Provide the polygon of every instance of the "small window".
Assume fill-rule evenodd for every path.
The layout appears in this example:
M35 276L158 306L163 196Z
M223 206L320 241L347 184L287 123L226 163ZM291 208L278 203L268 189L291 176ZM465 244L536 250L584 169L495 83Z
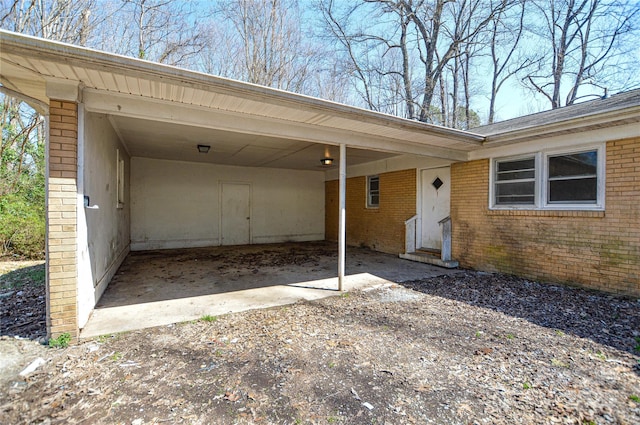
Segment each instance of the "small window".
M597 200L598 185L597 178L597 150L592 151L562 155L549 156L547 165L548 171L547 201L549 204L560 203L595 204Z
M124 197L125 189L124 185L125 179L125 175L124 170L125 162L123 158L121 158L120 150L117 150L117 195L117 208L123 208L124 204L125 196Z
M379 176L369 176L367 179L367 208L375 208L379 207L380 192L379 185Z

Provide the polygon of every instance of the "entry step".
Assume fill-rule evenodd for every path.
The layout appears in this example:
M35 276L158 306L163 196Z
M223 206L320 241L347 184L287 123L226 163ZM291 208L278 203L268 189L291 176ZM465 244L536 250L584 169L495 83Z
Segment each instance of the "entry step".
M444 261L440 258L439 253L428 251L418 251L416 252L400 254L399 253L399 257L403 259L434 265L450 269L457 268L460 264L456 261L451 260L449 261Z

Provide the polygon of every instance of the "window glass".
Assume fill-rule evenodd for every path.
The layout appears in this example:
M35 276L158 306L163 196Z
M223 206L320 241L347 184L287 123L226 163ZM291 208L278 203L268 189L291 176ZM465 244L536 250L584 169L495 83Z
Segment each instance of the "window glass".
M125 184L124 167L124 159L121 158L120 150L117 150L116 154L117 160L117 167L116 172L117 176L117 208L123 208L124 204L125 194L125 189L124 182Z
M535 202L535 157L531 157L522 159L496 162L495 195L495 205L533 205Z
M535 159L532 158L522 160L498 162L497 167L497 176L499 181L529 178L535 178Z
M369 176L367 180L367 207L378 207L379 205L380 192L379 189L379 176Z
M496 186L496 203L500 205L509 204L534 204L535 200L535 181L525 182L500 184Z
M593 151L564 155L548 156L548 203L597 203L597 150Z
M597 171L597 151L592 151L567 155L549 156L549 177L551 178L564 177L595 176Z

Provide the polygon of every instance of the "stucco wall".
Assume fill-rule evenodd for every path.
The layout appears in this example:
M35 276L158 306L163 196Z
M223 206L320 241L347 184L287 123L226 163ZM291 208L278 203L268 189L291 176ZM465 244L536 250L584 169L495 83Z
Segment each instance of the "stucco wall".
M353 246L358 246L362 245L378 251L396 254L404 252L405 232L404 221L410 218L416 214L416 177L417 173L415 169L404 170L378 174L380 178L380 204L378 208L366 208L366 176L348 178L346 182L346 244ZM326 240L337 240L338 230L338 209L339 205L338 180L326 181Z
M209 246L220 245L220 182L245 182L251 184L251 243L274 243L288 241L324 240L324 173L318 172L246 167L225 166L134 157L132 161L131 188L131 214L132 250Z
M571 283L612 292L640 296L640 137L606 142L605 211L493 211L488 209L489 173L489 159L453 164L452 171L451 215L453 226L453 257L463 266L482 270L506 272L542 280Z
M79 208L78 218L79 224L79 326L83 327L92 309L128 252L130 240L130 215L128 185L130 165L130 159L125 149L121 144L106 115L85 112L83 121L84 129L84 139L80 142L83 160L81 165L82 193L90 197L90 205L97 205L98 209L88 208ZM118 209L117 194L117 151L125 163L125 190L124 204Z

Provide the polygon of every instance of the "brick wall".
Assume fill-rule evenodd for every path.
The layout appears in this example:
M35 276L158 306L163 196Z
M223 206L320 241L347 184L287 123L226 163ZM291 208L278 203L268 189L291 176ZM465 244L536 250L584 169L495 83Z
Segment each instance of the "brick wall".
M640 138L609 141L606 147L606 212L554 211L488 211L489 159L456 164L452 166L451 214L453 226L453 256L462 266L487 271L500 271L540 280L575 284L616 293L640 296Z
M47 260L48 274L47 297L47 322L49 335L54 338L65 332L69 332L74 339L78 337L77 304L76 204L77 190L77 105L72 102L64 102L51 100L49 112L49 176L47 186L48 193L47 212Z
M396 254L404 252L405 229L404 221L416 214L416 169L398 171L379 174L380 180L380 204L378 209L366 209L366 176L348 178L346 184L347 195L346 200L346 241L349 246L366 246L378 251ZM325 183L325 239L337 241L338 232L339 181L333 180Z

